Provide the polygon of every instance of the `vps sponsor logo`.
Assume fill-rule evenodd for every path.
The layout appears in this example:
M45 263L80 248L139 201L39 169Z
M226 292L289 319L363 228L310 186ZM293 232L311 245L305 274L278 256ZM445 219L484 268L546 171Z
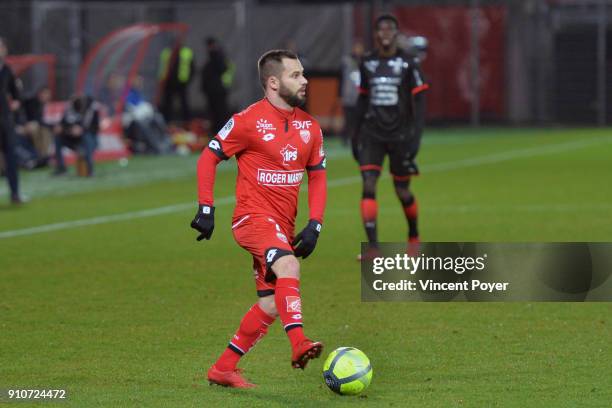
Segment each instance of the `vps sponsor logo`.
M281 155L283 159L283 165L289 165L290 162L298 160L297 159L298 152L296 148L291 145L287 144L280 152Z

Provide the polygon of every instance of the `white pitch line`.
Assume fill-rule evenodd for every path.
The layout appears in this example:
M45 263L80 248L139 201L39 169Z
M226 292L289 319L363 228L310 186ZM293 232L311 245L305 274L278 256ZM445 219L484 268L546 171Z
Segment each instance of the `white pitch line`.
M560 153L605 143L612 143L612 137L598 137L574 142L561 143L556 145L513 150L506 152L444 163L439 163L421 167L423 171L429 173L451 170L488 164L493 164L505 161L542 155ZM144 218L183 211L195 208L196 202L190 202L131 212L83 219L56 223L21 229L0 232L0 239L5 239L73 228ZM361 176L352 176L328 181L328 187L337 187L351 184L361 180ZM234 195L215 200L215 206L222 206L230 204L236 200Z

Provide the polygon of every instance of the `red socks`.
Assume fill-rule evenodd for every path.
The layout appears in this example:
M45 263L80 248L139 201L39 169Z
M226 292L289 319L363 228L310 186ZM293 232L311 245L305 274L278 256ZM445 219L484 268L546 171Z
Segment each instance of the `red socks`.
M275 318L267 315L256 302L244 316L236 333L233 337L225 351L220 357L215 364L218 370L223 371L231 371L235 369L239 359L251 349L268 331L268 326L274 322Z
M362 218L364 222L371 222L376 221L377 215L377 203L375 199L371 198L365 198L361 200L361 212Z
M363 198L361 201L361 213L364 227L368 241L371 246L377 246L377 229L376 225L377 211L377 201L373 198Z
M409 219L416 219L418 215L418 208L416 199L414 199L412 203L409 205L404 207L404 212L408 220Z
M417 225L418 212L418 208L416 199L413 199L411 204L403 207L404 211L408 224L408 228L409 242L413 243L414 242L418 242L419 235Z
M228 346L215 364L216 368L221 371L231 371L235 369L240 358L245 354L267 333L269 325L276 319L268 315L256 303L244 316L236 333L231 340ZM277 278L275 292L275 303L282 323L293 348L306 339L303 333L302 324L301 301L299 289L299 280L294 278Z
M275 302L279 316L283 324L285 330L293 348L306 339L303 333L302 315L301 308L301 299L299 289L299 280L294 278L278 278L276 282L275 293Z

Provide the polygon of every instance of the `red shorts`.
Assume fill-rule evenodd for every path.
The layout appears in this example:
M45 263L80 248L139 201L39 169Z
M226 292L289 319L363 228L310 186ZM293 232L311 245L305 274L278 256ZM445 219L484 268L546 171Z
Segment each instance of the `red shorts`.
M233 236L237 243L251 254L253 258L253 265L257 294L261 297L268 296L274 293L275 283L275 278L270 269L271 264L278 258L289 254L293 254L293 249L291 245L293 238L293 233L288 231L287 228L278 223L270 216L258 214L252 214L234 218L232 225Z

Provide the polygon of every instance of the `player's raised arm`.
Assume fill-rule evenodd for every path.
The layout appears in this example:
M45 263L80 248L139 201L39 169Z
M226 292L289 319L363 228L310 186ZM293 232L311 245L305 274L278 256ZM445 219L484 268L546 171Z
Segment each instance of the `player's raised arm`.
M306 169L308 174L308 192L309 214L309 221L307 225L296 237L293 243L295 256L299 257L306 258L314 251L322 226L326 201L327 188L326 169L326 159L323 146L322 133L315 139L315 143Z
M204 239L210 239L214 229L214 186L216 174L216 167L218 163L229 158L243 150L247 144L247 137L240 124L240 116L234 115L203 150L198 160L197 167L198 193L198 201L199 205L198 210L191 224L192 228L200 232L197 241Z

